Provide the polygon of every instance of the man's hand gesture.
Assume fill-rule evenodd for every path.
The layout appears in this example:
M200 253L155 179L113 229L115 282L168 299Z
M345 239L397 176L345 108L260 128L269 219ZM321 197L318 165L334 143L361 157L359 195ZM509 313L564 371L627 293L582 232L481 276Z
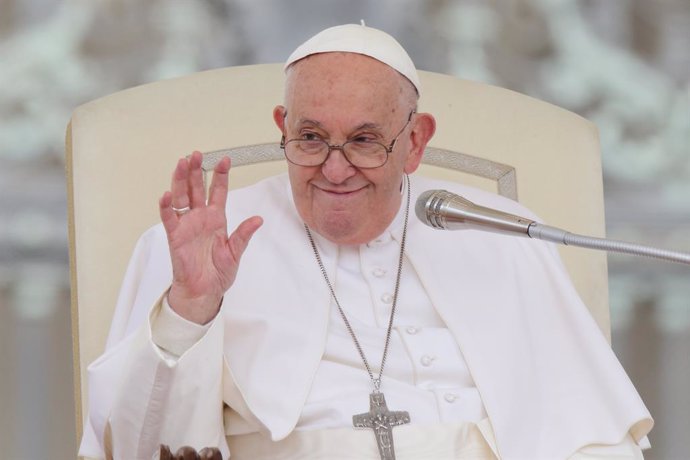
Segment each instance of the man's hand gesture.
M233 283L237 273L241 256L255 231L262 225L262 219L258 215L245 220L228 236L227 230L226 207L228 188L228 174L230 167L230 159L225 157L215 166L207 203L203 182L201 166L202 154L195 151L189 159L180 159L173 174L171 190L164 193L159 202L160 216L166 232L170 250L173 272L173 281L168 298L171 308L184 318L199 324L205 324L216 316L223 296Z

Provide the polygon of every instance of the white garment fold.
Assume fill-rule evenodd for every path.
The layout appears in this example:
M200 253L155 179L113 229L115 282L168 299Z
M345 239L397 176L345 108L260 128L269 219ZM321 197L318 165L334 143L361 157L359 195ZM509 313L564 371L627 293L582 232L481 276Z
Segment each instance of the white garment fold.
M227 453L222 419L246 433L260 432L278 442L294 431L311 388L327 342L330 298L291 200L287 178L282 176L231 193L228 202L229 228L258 211L266 220L246 251L234 287L226 293L221 312L202 339L172 365L153 344L146 316L171 282L170 265L165 234L159 225L143 235L129 267L116 311L106 353L90 366L90 406L82 453L100 456L103 429L110 418L116 454L119 448L121 458L150 458L153 443L201 446L218 445ZM411 219L406 255L436 310L455 339L477 387L495 434L497 449L502 458L566 458L582 447L594 444L616 445L629 432L637 443L650 431L653 421L602 334L577 295L553 247L545 242L470 231L439 232ZM413 200L423 190L444 188L483 205L522 215L530 215L521 205L488 193L458 185L415 177L412 182ZM335 272L334 259L323 260L329 273Z

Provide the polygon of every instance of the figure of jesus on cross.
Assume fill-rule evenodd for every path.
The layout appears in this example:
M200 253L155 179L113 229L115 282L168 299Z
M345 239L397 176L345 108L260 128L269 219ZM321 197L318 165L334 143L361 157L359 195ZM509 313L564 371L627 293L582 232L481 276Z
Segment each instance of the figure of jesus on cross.
M400 425L410 423L410 417L408 411L389 411L383 393L378 392L370 393L370 412L356 415L353 416L353 426L361 428L370 428L374 430L379 451L382 460L395 460L395 456L392 433L392 427Z

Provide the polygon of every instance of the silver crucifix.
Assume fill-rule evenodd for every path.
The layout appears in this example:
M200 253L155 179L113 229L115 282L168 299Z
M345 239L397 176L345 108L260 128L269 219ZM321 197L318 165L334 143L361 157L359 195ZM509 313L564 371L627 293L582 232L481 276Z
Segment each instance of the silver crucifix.
M380 455L382 460L395 460L395 456L392 432L392 427L400 425L410 423L410 417L408 411L389 411L383 393L378 392L370 393L370 412L356 415L353 416L353 426L363 428L370 428L374 430L375 435Z

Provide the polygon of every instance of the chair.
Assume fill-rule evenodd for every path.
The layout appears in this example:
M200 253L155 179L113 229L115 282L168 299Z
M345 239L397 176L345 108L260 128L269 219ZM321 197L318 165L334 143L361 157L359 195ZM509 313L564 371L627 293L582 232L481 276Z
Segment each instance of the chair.
M210 169L220 155L232 154L235 168L230 176L231 188L247 185L262 177L283 171L287 167L277 143L280 136L271 118L272 107L282 102L282 65L270 64L213 70L125 90L78 107L67 129L66 156L68 185L74 367L77 432L81 437L83 417L86 412L86 368L103 350L117 294L130 253L140 233L158 221L157 199L169 186L169 178L178 157L196 150L207 152L203 166ZM428 148L419 173L457 180L517 199L537 213L546 223L582 234L604 236L603 190L597 130L590 122L566 110L508 90L428 72L421 72L423 98L419 110L433 113L437 119L437 133ZM605 254L579 249L559 248L578 291L605 334L609 336L607 267Z

